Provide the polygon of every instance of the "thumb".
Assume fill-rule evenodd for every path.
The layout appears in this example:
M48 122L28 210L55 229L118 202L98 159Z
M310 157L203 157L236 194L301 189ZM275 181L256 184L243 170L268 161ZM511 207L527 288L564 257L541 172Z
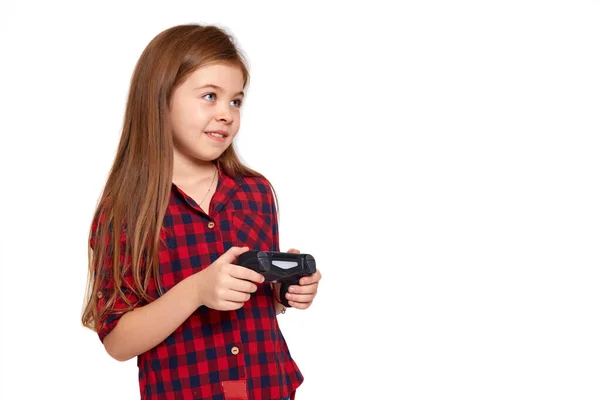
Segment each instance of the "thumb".
M220 258L223 261L227 263L233 263L238 256L248 251L249 251L249 247L245 246L243 247L239 247L233 246L223 254Z

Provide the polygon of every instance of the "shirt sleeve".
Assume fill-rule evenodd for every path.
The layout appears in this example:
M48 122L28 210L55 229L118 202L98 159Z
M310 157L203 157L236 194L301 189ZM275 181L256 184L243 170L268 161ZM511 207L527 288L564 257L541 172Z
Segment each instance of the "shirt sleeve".
M140 305L140 298L134 293L135 283L131 267L131 257L125 253L126 235L126 231L123 230L120 234L120 266L127 265L127 267L121 269L121 281L119 288L127 300L131 304L130 306L118 292L115 299L110 305L108 302L115 286L112 271L112 262L113 260L112 247L109 239L106 246L106 256L103 262L103 268L96 270L97 278L99 281L97 292L92 295L97 296L97 311L100 316L97 326L97 333L101 342L104 342L105 337L116 327L121 317L133 307ZM95 246L94 236L90 243L93 250Z

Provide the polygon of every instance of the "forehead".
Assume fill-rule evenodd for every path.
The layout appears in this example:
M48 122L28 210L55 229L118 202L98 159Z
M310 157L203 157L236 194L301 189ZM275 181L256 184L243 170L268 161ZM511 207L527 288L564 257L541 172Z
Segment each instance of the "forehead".
M224 64L214 64L202 67L194 71L186 80L185 85L195 88L207 85L213 85L218 86L227 91L237 92L243 90L244 81L243 74L240 68L234 65Z

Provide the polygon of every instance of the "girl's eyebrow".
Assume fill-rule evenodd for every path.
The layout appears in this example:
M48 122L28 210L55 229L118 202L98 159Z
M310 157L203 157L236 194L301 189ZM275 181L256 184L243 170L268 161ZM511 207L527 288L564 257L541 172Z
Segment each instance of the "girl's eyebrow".
M195 91L203 89L210 88L214 89L218 91L222 91L224 90L220 87L216 85L212 84L205 84L207 85L200 86L193 89ZM239 92L235 94L235 96L242 95L240 96L244 96L244 92L242 91Z

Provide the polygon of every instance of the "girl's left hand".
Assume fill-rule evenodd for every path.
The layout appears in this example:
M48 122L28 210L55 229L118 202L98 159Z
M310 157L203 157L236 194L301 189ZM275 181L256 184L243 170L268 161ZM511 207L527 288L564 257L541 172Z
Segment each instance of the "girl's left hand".
M320 272L317 268L317 272L311 275L303 277L300 280L299 285L293 285L289 287L286 297L290 305L291 306L298 309L307 309L312 303L317 293L318 285L322 277ZM292 249L288 250L288 253L301 254L300 250Z

